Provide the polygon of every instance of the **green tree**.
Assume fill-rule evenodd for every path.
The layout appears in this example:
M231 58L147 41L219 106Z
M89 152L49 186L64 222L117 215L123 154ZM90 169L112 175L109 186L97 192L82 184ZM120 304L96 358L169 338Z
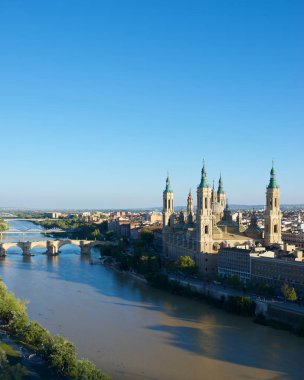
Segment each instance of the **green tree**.
M99 229L95 229L91 234L93 238L94 239L98 239L99 238L101 234L100 235L100 230Z
M50 366L56 370L59 373L65 376L70 376L71 373L76 364L76 352L75 345L69 341L65 337L57 335L59 336L56 336L46 344L45 349L44 356L50 364Z
M26 316L26 302L23 302L17 299L12 292L7 292L4 284L1 281L0 286L0 319L6 323L10 323L15 317L16 321L19 317L19 319L27 317Z
M196 266L195 262L191 257L187 256L181 256L176 260L174 265L176 269L188 274L191 274L196 272Z
M297 294L295 290L292 286L290 286L286 283L284 283L281 288L281 291L285 299L285 300L292 301L296 301L297 299Z
M293 286L290 290L289 295L289 296L288 300L291 301L296 301L298 297L297 298L297 294Z
M23 338L25 342L30 344L38 348L39 351L42 351L44 349L45 345L49 344L51 340L51 336L49 332L45 329L36 321L30 321L27 326L24 327L23 332Z
M71 376L70 378L74 380L110 380L110 378L97 369L93 363L85 359L82 359L77 361L75 366L72 371Z
M9 225L8 224L5 220L0 218L0 231L4 231L9 229Z

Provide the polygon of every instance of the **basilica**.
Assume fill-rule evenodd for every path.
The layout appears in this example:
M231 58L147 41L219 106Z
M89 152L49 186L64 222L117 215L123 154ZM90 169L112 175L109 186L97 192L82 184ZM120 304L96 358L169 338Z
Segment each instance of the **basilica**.
M281 244L281 224L282 214L280 208L280 190L276 180L276 174L273 166L270 173L270 180L266 192L266 204L264 214L264 227L263 231L258 225L256 213L252 214L249 226L245 228L242 222L242 215L239 211L235 216L229 208L221 175L218 184L218 188L210 187L208 183L205 162L201 172L201 179L197 189L197 204L196 213L194 210L193 197L190 190L187 200L187 210L178 213L174 213L174 194L170 184L169 175L166 180L166 186L163 192L163 223L162 238L163 252L165 256L175 260L182 255L190 256L195 260L201 272L208 274L216 270L216 254L221 247L236 247L240 246L251 247L259 245L268 246L275 244Z

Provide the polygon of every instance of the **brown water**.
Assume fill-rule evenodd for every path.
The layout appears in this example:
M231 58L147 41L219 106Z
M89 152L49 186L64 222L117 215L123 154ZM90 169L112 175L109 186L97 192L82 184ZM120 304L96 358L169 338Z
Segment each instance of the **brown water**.
M304 353L304 340L288 333L257 325L246 319L231 315L207 305L171 295L165 292L153 289L130 277L99 265L90 265L89 260L80 256L78 248L66 246L58 257L46 257L37 248L35 257L24 258L19 254L11 253L0 261L0 272L8 286L12 290L20 297L30 300L29 314L53 332L63 334L76 343L80 355L88 358L95 362L97 366L111 375L114 380L161 379L167 380L268 379L304 379L302 361Z

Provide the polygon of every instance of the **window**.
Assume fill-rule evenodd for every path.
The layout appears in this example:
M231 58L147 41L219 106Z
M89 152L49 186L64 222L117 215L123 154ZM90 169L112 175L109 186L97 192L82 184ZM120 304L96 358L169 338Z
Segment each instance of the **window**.
M278 225L274 225L274 233L278 233Z
M275 198L275 207L277 207L277 198Z
M205 198L205 207L207 210L207 198Z
M209 229L208 226L205 226L205 234L208 234L209 233Z

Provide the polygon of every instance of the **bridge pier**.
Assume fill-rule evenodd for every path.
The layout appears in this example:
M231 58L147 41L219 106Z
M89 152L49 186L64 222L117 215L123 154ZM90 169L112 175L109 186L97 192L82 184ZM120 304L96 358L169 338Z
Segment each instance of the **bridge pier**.
M58 255L58 250L57 246L52 242L54 241L47 241L47 249L46 253L49 255Z
M89 255L91 250L91 243L89 242L84 241L80 241L80 246L81 254L84 255Z
M22 249L22 255L26 256L30 256L31 254L31 243L29 242L24 242L21 247Z
M0 244L0 257L3 257L7 255L6 251L2 244Z

